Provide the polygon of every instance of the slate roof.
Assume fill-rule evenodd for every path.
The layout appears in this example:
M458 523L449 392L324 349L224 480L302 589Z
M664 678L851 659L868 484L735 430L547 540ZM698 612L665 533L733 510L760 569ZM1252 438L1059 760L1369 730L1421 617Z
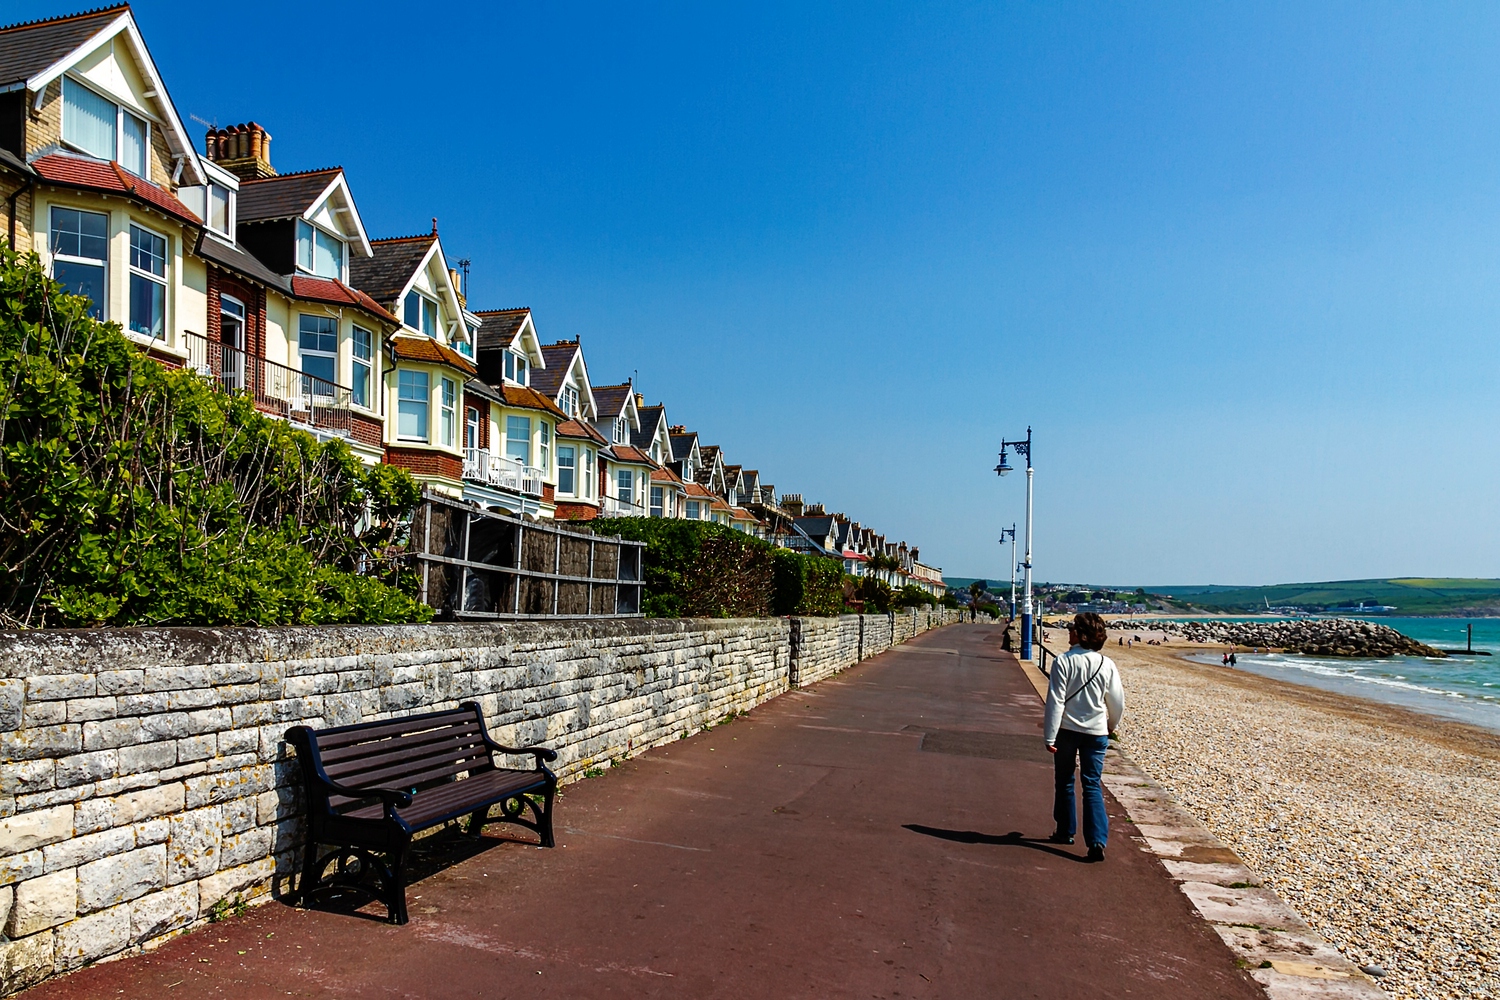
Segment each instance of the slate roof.
M482 321L477 337L476 349L481 350L506 348L522 327L530 312L529 306L519 308L475 311Z
M613 418L620 416L625 408L627 400L633 392L633 387L629 382L616 386L596 386L592 388L600 419Z
M357 289L352 288L335 279L294 276L290 279L292 296L298 299L359 308L389 323L399 324L399 320L367 294ZM472 371L472 362L461 359Z
M414 274L431 247L439 239L435 233L420 236L370 240L373 254L370 258L353 257L349 264L351 284L368 293L376 300L385 303L394 303Z
M397 335L390 340L398 358L437 364L444 364L471 375L477 374L473 363L463 356L430 338L418 336Z
M75 14L8 25L0 28L0 84L8 84L25 80L46 69L80 46L129 9L127 3Z
M555 400L573 360L581 348L579 342L575 341L562 341L548 345L543 345L541 349L546 368L532 372L530 379L531 385Z
M688 458L697 439L697 432L687 432L680 434L669 434L672 451L672 460L677 461L683 461Z
M804 531L809 537L821 543L828 539L835 529L835 519L831 516L798 517L794 519L796 525Z
M340 166L279 175L275 177L241 181L237 198L236 217L239 222L254 222L302 216L342 170Z
M472 379L464 383L464 391L498 403L504 403L505 399L503 393L486 383L478 379Z
M214 264L269 287L290 293L290 281L268 268L252 255L238 248L211 237L205 231L198 243L195 254Z
M638 448L644 448L649 450L651 443L655 440L657 429L665 420L665 414L664 405L638 407L638 412L640 419L640 430L631 433L631 443Z
M57 153L39 158L32 165L36 173L47 182L73 187L130 195L166 213L195 225L202 225L202 220L173 194L144 179L134 176L113 162Z

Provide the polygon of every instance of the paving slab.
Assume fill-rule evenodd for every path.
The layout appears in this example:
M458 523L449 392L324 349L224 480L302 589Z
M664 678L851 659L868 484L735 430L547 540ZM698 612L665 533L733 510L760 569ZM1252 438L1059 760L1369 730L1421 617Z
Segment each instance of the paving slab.
M425 874L407 889L412 923L396 928L378 920L379 911L302 911L277 902L175 939L152 952L85 969L25 993L28 1000L320 997L774 997L1259 998L1263 990L1180 890L1112 796L1110 858L1103 864L1085 863L1084 848L1051 846L1051 763L1040 742L1041 704L1015 657L999 652L999 627L960 624L926 634L808 689L792 691L745 716L567 787L557 807L559 848L544 851L487 833L478 843L443 834L427 844ZM1315 963L1321 958L1278 947L1277 961Z

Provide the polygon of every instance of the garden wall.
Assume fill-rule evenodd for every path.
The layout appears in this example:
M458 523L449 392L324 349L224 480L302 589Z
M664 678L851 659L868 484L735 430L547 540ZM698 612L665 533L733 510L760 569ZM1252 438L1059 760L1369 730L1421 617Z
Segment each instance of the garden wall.
M15 991L55 973L151 944L206 918L217 903L287 890L299 844L294 759L282 736L293 725L331 726L445 708L477 699L496 738L511 745L544 744L557 750L560 776L628 757L836 672L916 632L958 620L959 611L923 611L822 619L639 619L505 624L241 629L178 628L0 633L0 974L0 994Z

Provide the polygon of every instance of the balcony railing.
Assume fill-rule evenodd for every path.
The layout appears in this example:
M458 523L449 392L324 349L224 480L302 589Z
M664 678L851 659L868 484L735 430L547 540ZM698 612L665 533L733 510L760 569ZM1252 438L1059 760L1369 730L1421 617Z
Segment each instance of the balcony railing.
M619 517L644 517L649 515L644 503L624 501L618 498L606 496L602 498L602 512L604 516Z
M543 472L510 457L491 454L487 449L465 448L464 479L531 496L541 496L543 491Z
M194 333L185 333L185 341L188 351L188 366L226 391L243 391L251 394L257 409L328 433L349 437L352 426L352 390Z

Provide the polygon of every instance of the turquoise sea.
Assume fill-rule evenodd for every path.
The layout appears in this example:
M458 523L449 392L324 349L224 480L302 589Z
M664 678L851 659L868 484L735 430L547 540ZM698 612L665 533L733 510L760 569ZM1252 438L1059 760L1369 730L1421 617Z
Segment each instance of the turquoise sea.
M1236 654L1238 669L1278 679L1388 703L1500 731L1500 618L1455 619L1370 616L1366 620L1386 625L1437 649L1464 649L1467 626L1473 625L1473 649L1491 652L1492 656L1451 655L1444 659L1408 657L1385 659L1344 659L1292 654ZM1218 657L1205 655L1194 658L1218 664Z

